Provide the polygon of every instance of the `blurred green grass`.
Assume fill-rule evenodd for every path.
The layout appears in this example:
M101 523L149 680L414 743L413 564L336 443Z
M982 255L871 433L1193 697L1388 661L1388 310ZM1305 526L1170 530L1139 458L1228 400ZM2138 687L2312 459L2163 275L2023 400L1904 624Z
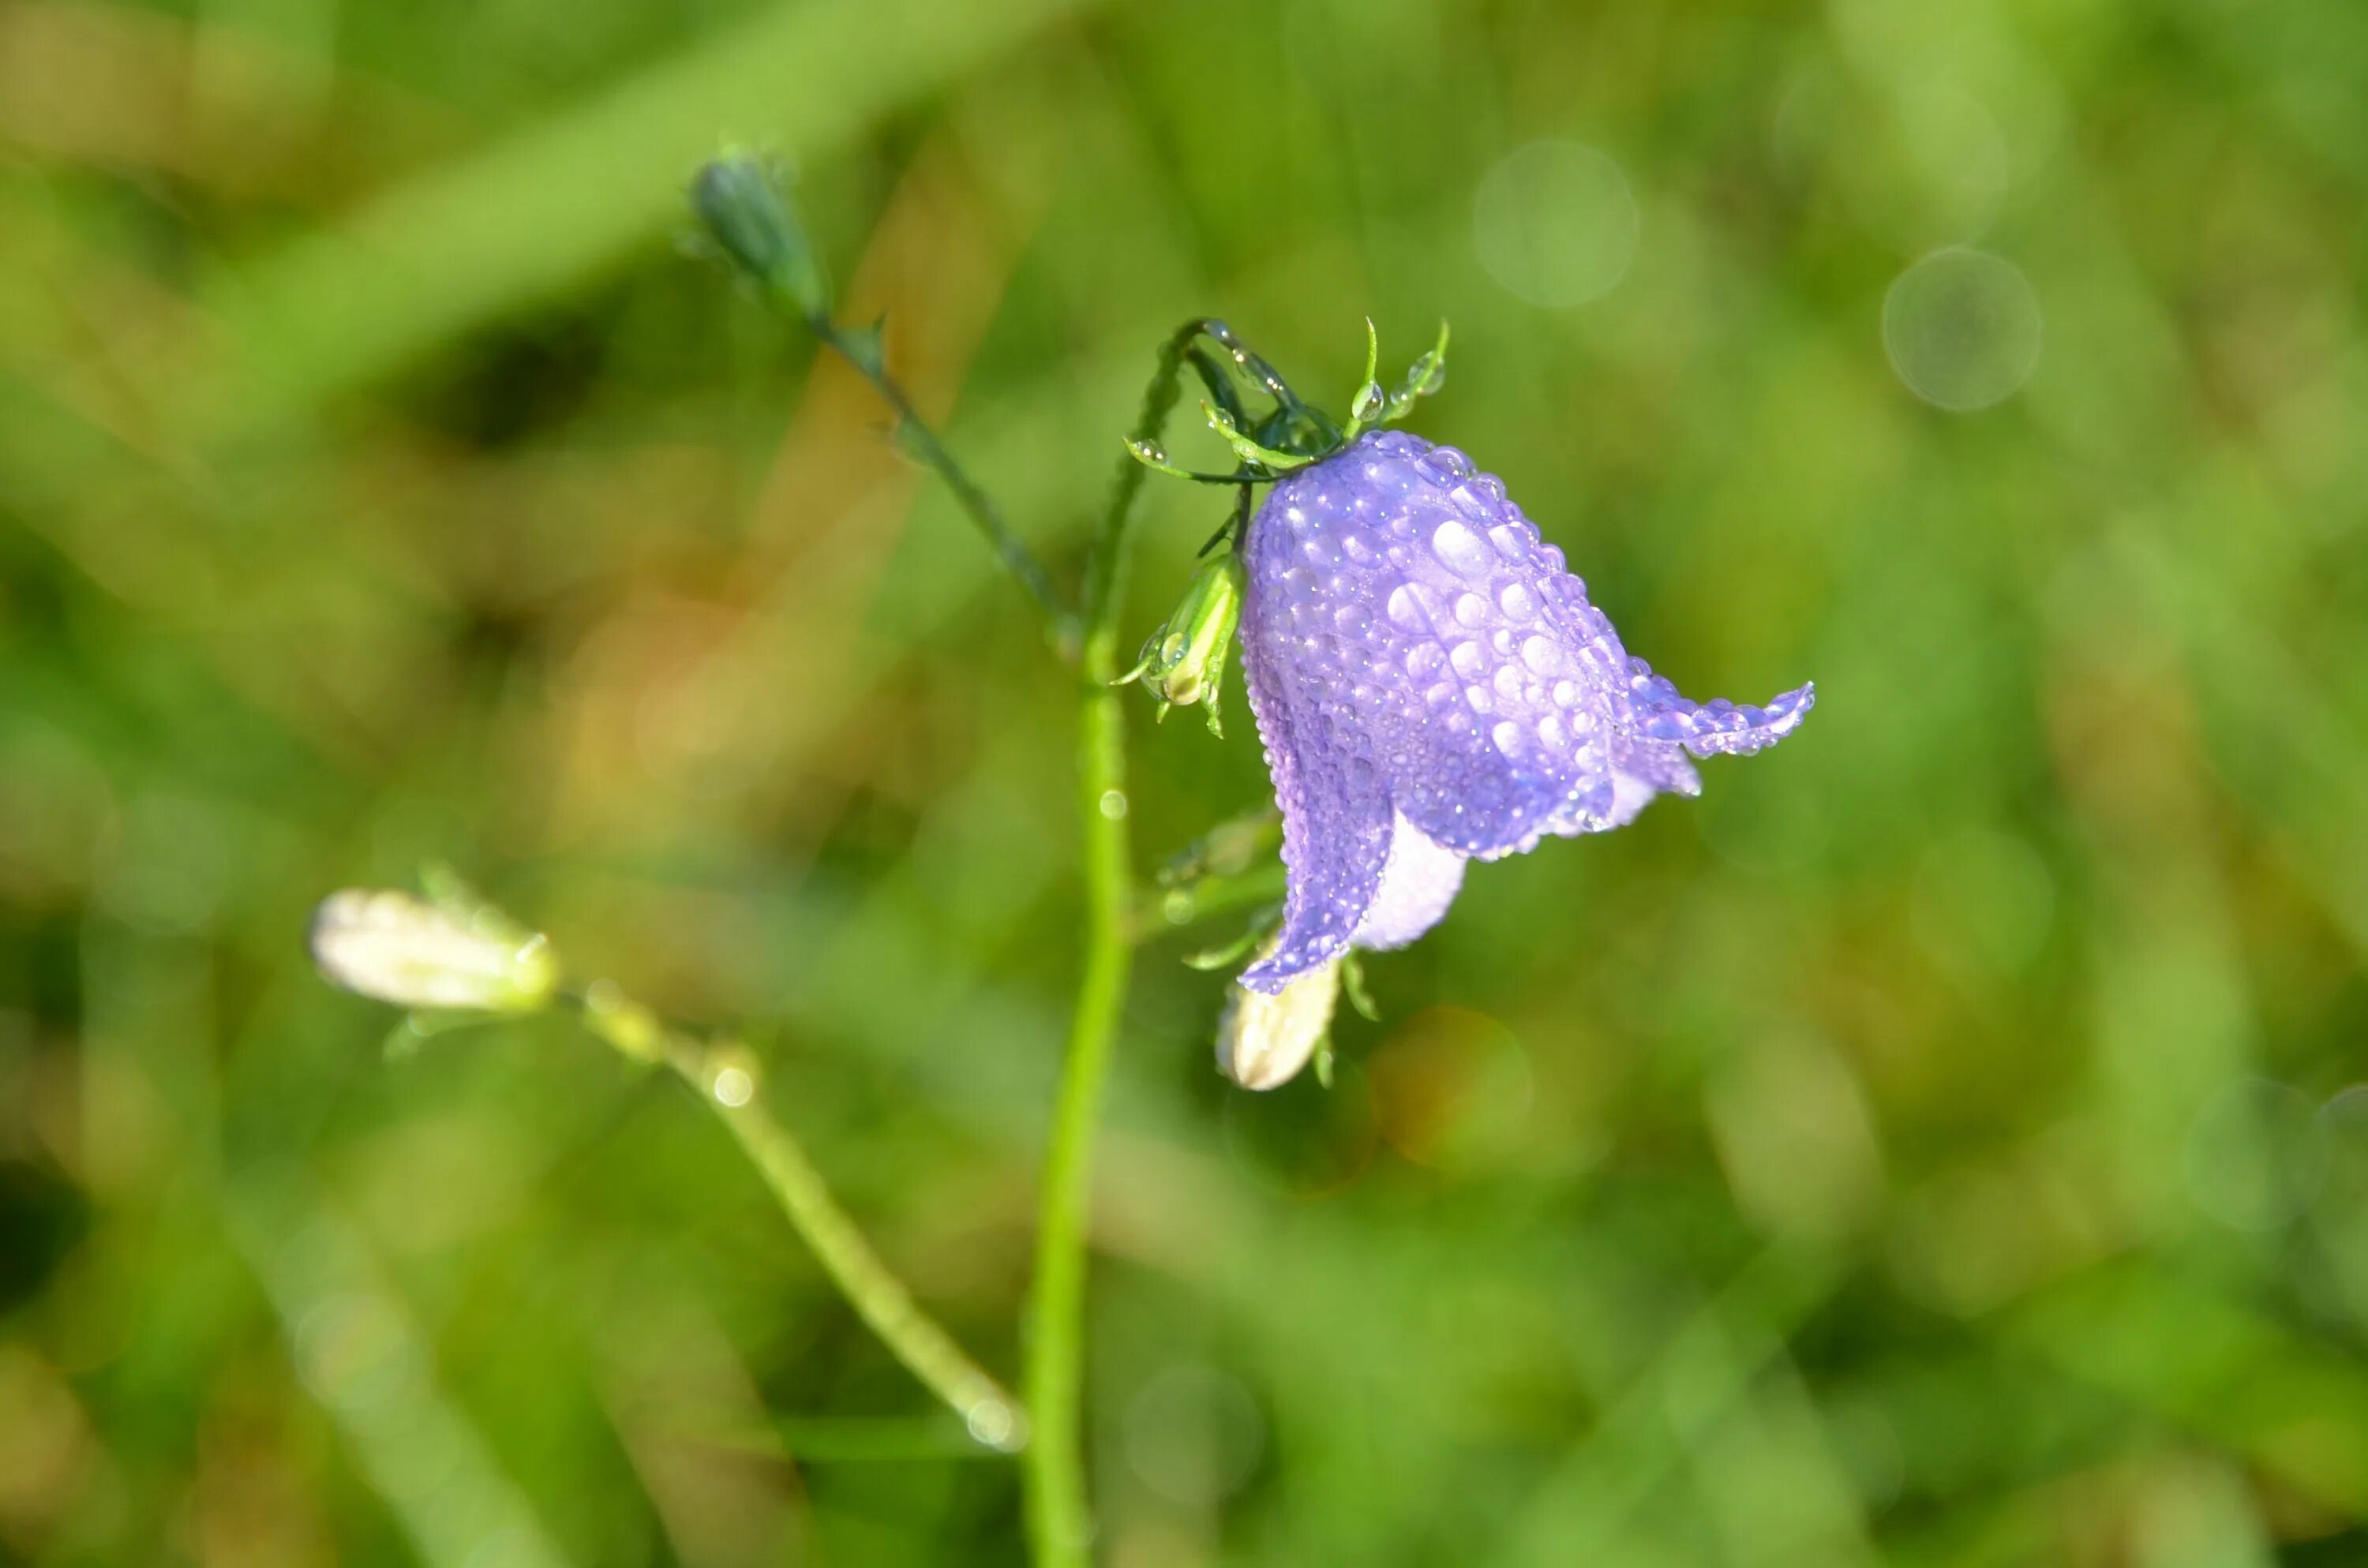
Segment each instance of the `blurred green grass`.
M866 391L677 249L681 185L727 133L791 159L854 313L886 311L894 362L1034 540L1070 574L1156 340L1186 314L1222 312L1305 387L1346 397L1370 313L1398 360L1453 322L1451 385L1417 425L1497 471L1641 651L1689 689L1755 697L1814 676L1822 705L1800 738L1617 834L1478 869L1446 927L1372 970L1384 1021L1345 1025L1339 1086L1230 1094L1209 1066L1219 983L1172 960L1232 928L1215 920L1148 947L1120 1062L1098 1217L1091 1429L1110 1563L2340 1563L2368 1553L2368 1103L2355 1090L2368 1021L2368 552L2362 541L2368 25L2344 8L2207 0L1622 6L1360 0L1114 6L233 0L161 6L0 3L0 1562L1016 1562L1016 1487L1001 1464L951 1457L925 1399L821 1283L716 1127L556 1023L468 1031L390 1060L383 1012L325 992L301 952L312 901L444 858L676 1014L752 1028L776 1104L927 1301L999 1371L1011 1369L1037 1148L1071 972L1070 695L959 515L895 460ZM1239 707L1232 738L1141 725L1134 821L1154 860L1264 797ZM2008 360L1994 314L1884 325L1902 273L1954 244L2002 257L2037 310L2039 358L1994 406L1935 407ZM1208 497L1154 486L1129 623L1150 628L1216 518ZM1483 217L1491 174L1542 140L1595 148L1634 203L1554 208L1552 180ZM1615 279L1575 306L1524 302L1575 270Z

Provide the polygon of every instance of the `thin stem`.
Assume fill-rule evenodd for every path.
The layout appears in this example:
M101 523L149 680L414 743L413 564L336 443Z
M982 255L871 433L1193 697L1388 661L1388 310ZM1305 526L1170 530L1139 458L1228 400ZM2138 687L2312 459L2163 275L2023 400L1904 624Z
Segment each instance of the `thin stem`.
M1075 658L1078 635L1077 618L1064 603L1041 563L1008 524L992 497L973 481L930 426L918 415L903 387L885 369L878 357L876 337L869 352L827 318L810 316L807 324L819 338L868 380L898 419L898 437L907 451L941 480L1009 572L1035 603L1052 629L1064 657Z
M964 1352L916 1302L861 1234L791 1133L770 1114L758 1095L757 1062L735 1042L706 1042L664 1026L650 1011L603 983L582 1000L582 1017L588 1029L634 1060L661 1062L675 1072L725 1124L825 1272L884 1345L921 1382L959 1415L974 1440L1004 1452L1020 1451L1030 1440L1029 1422L1018 1401Z
M1078 796L1086 885L1083 973L1056 1097L1040 1197L1035 1270L1024 1350L1023 1388L1036 1424L1034 1437L1021 1462L1031 1556L1039 1568L1078 1568L1088 1561L1091 1529L1082 1451L1083 1316L1089 1192L1097 1118L1131 973L1131 851L1124 823L1127 808L1123 707L1111 684L1119 669L1118 608L1127 521L1147 471L1130 455L1122 460L1087 569L1082 634ZM1135 427L1136 441L1155 441L1178 399L1185 354L1206 324L1196 319L1165 344Z

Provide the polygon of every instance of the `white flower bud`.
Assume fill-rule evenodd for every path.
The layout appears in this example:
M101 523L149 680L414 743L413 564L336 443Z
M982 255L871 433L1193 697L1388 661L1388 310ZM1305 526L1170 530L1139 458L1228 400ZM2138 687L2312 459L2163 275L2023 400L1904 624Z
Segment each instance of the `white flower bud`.
M1328 1035L1338 987L1340 961L1335 959L1297 976L1273 995L1235 984L1219 1027L1216 1051L1220 1070L1238 1085L1249 1090L1266 1090L1282 1085L1301 1071Z
M405 1007L489 1012L525 1012L548 1003L558 982L558 961L546 937L518 926L490 907L465 908L394 891L343 890L323 900L313 920L308 944L317 969L331 983L359 994Z

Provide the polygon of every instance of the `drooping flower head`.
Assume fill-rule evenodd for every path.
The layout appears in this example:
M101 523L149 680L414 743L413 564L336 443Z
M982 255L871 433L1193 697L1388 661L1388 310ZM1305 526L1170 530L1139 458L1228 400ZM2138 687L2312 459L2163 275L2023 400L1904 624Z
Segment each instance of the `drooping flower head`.
M1212 731L1225 649L1237 629L1247 687L1282 816L1286 892L1279 930L1257 926L1236 944L1191 960L1205 967L1256 946L1218 1038L1219 1065L1244 1087L1273 1087L1324 1053L1336 989L1357 993L1355 951L1403 947L1439 923L1459 892L1467 862L1524 852L1546 836L1600 832L1625 824L1658 792L1699 793L1693 758L1762 749L1795 729L1815 700L1806 684L1761 706L1691 702L1625 649L1611 623L1494 478L1454 449L1372 426L1396 423L1443 385L1447 329L1390 392L1374 379L1379 344L1369 322L1365 371L1345 426L1303 400L1220 321L1189 325L1177 347L1210 393L1201 412L1241 462L1232 473L1189 472L1148 437L1127 442L1134 458L1158 472L1236 490L1236 514L1209 548L1229 541L1234 557L1206 567L1134 672L1166 706L1208 700ZM1272 399L1272 412L1254 417L1235 381ZM1253 511L1257 486L1274 486Z
M1756 751L1789 734L1811 708L1815 688L1805 685L1759 707L1690 701L1636 657L1493 476L1476 472L1463 453L1398 432L1372 432L1280 480L1255 514L1240 544L1247 570L1240 636L1247 688L1283 817L1287 889L1282 928L1270 950L1239 977L1243 986L1270 994L1351 949L1403 947L1440 922L1459 889L1466 862L1525 852L1545 836L1600 832L1627 824L1657 792L1699 793L1692 757Z

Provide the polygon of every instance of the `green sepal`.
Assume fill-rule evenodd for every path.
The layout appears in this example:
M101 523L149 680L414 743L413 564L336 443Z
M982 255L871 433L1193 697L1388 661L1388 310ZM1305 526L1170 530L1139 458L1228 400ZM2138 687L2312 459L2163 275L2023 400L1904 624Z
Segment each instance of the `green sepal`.
M1280 450L1262 444L1241 430L1231 415L1204 399L1201 408L1209 425L1235 451L1245 462L1258 465L1275 473L1288 472L1318 460L1313 456Z
M1406 416L1419 399L1435 394L1444 387L1446 357L1449 342L1449 324L1442 319L1439 336L1433 347L1416 360L1399 387L1390 397L1381 417L1386 422L1395 423Z

